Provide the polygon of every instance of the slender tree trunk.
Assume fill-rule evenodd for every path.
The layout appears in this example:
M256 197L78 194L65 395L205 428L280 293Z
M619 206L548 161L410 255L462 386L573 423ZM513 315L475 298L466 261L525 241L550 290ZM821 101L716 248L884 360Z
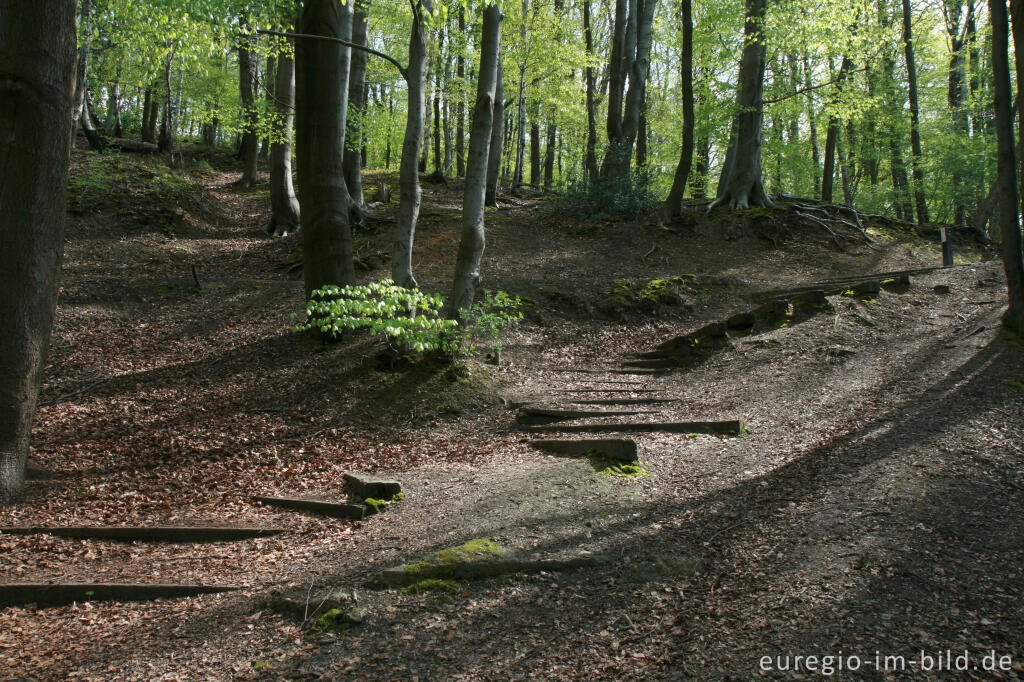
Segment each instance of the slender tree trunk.
M242 106L243 132L242 148L243 174L236 184L241 188L247 188L259 183L260 178L257 166L259 149L259 137L257 132L258 116L256 105L256 61L251 38L243 38L238 49L239 73L239 89Z
M491 136L488 147L489 151L486 176L485 193L485 206L495 206L497 190L502 163L505 128L505 117L503 75L503 59L499 49L497 60L497 70L493 114L493 123L491 127ZM468 180L468 165L467 167L467 182Z
M1020 197L1024 197L1024 172L1016 178L1017 164L1013 139L1009 68L1001 63L1007 61L1007 45L1006 10L1003 0L990 0L993 33L993 65L996 84L995 92L996 122L999 131L998 142L1000 213L1002 252L1008 288L1008 308L1003 317L1003 324L1019 335L1024 334L1024 255L1018 209ZM1024 118L1021 114L1024 106L1019 97L1020 79L1024 77L1024 20L1024 7L1019 0L1011 0L1012 26L1015 49L1015 63L1018 88L1018 135L1024 141ZM1003 186L1013 184L1013 189Z
M903 38L908 80L909 101L911 121L912 172L914 179L914 196L917 213L918 222L922 224L930 222L924 191L924 179L922 165L922 150L920 136L920 112L918 97L916 66L911 25L912 19L910 0L902 0L903 22Z
M596 158L596 88L593 67L588 65L585 69L586 93L587 128L586 152L584 163L585 177L589 183L598 178L598 170ZM592 57L594 53L591 19L591 0L583 0L583 16L586 50L588 57Z
M961 2L947 2L945 15L947 22L946 26L950 41L951 51L948 68L947 91L947 102L958 145L967 143L970 126L966 104L968 94L967 63L967 44L966 35L962 34L960 23ZM951 173L953 192L953 223L958 226L966 226L969 198L964 169L955 161Z
M682 47L680 73L682 89L683 123L681 156L675 174L672 187L666 201L667 215L674 219L680 216L685 190L690 173L694 149L694 110L695 106L693 88L693 41L692 37L693 27L691 0L680 0L680 14L682 29Z
M641 98L640 111L638 122L638 128L636 144L636 165L638 170L643 168L647 165L648 145L648 139L649 133L647 121L647 107L646 86L645 84Z
M345 286L355 281L349 212L351 203L345 182L343 167L350 48L326 40L298 39L296 46L296 149L298 196L301 209L305 296L308 301L313 291L328 285ZM350 40L352 23L352 2L343 4L334 0L304 0L298 33L310 34Z
M267 57L265 64L265 70L263 86L266 111L270 111L275 108L274 97L276 78L277 65L275 56L272 55ZM267 135L261 138L259 158L264 159L269 159L271 142ZM258 93L258 85L254 90Z
M543 186L545 190L551 190L553 183L553 179L555 160L555 154L557 137L557 127L553 121L549 121L547 125L547 138L545 152Z
M108 91L107 110L106 119L104 123L104 130L107 136L116 137L122 137L122 129L120 111L120 89L119 85L120 71L119 67L117 76L114 82L110 86Z
M744 209L750 206L767 207L773 205L764 190L761 171L761 155L763 103L762 99L765 64L765 46L763 27L767 6L767 0L746 0L745 40L739 70L738 114L736 118L736 135L731 145L732 160L723 176L728 179L719 190L719 197L709 206L709 210L718 205L727 203L731 208Z
M76 51L75 4L74 0L7 0L0 15L0 150L5 176L0 185L0 213L5 217L0 236L0 285L5 293L0 298L0 442L0 499L12 497L22 484L55 308L66 212L64 199L70 150Z
M852 174L848 152L841 130L840 130L836 140L836 148L840 169L840 175L845 205L852 206L853 200Z
M414 8L414 15L409 44L409 61L406 76L408 86L407 117L400 164L399 201L398 219L395 229L391 268L393 282L404 287L416 287L417 283L412 272L412 249L421 201L418 160L424 127L425 93L427 62L427 41L424 23L434 10L430 0L419 0Z
M164 95L163 114L160 125L160 131L158 141L158 148L160 152L170 154L173 165L174 150L176 143L176 136L177 114L172 90L171 75L175 51L173 48L166 58L163 77Z
M277 115L277 139L271 144L270 159L270 182L272 215L266 227L267 234L281 236L299 229L300 219L300 207L293 187L291 163L291 133L293 122L293 112L295 84L294 63L291 54L283 53L277 57L274 97L274 104Z
M433 110L433 145L434 167L435 172L443 175L443 161L441 145L441 107L440 103L442 87L442 70L441 66L443 49L444 37L443 31L439 31L438 50L434 75Z
M346 147L344 155L344 172L349 195L356 206L363 207L364 201L361 174L362 162L360 149L363 135L363 119L366 109L365 77L366 73L367 53L361 50L353 50L351 54L351 69L348 95L349 121ZM367 41L368 16L370 9L370 0L355 1L352 35L352 42L358 45L366 45Z
M812 75L809 58L805 53L803 57L804 79L804 86L806 90L807 110L814 176L814 197L822 197L822 173L817 128L812 91Z
M142 142L157 143L157 128L159 105L158 98L155 93L153 88L147 88L144 106L144 112L141 136Z
M469 145L468 163L463 202L463 224L448 312L449 319L457 319L461 311L472 307L476 290L481 280L479 269L485 245L484 218L484 203L495 109L500 106L496 94L501 32L501 13L498 4L493 4L484 9L477 93Z
M540 148L540 126L536 119L537 112L531 112L532 118L530 130L530 184L535 187L540 187L542 183L541 171Z
M834 181L836 149L838 144L840 132L840 120L835 114L830 113L824 153L824 166L821 196L822 200L829 203L833 202L833 185ZM844 55L837 79L837 92L842 90L842 85L852 67L852 62ZM829 59L830 71L834 68L832 60ZM835 106L838 95L832 99L832 105Z
M456 167L456 173L458 177L465 177L465 153L464 144L465 132L464 128L465 112L465 99L462 93L465 81L465 63L463 38L466 34L465 9L460 3L458 10L458 24L460 43L456 60L456 75L459 88L455 114L456 120L455 145Z

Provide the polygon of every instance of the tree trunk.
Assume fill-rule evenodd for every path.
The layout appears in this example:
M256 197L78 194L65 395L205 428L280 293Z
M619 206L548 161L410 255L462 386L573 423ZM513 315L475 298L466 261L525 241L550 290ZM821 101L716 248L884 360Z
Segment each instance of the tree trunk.
M71 136L76 50L75 1L53 0L44 3L27 0L7 0L0 15L0 153L6 175L0 185L0 212L4 217L4 226L0 233L0 285L5 293L0 299L0 420L0 500L14 495L22 484L57 297L57 287L66 215L65 195Z
M951 51L948 68L947 91L947 101L952 124L956 135L956 145L967 144L970 125L966 105L968 85L966 57L967 37L960 27L961 3L945 0L946 29L950 40ZM968 189L963 168L955 160L951 172L953 195L953 223L957 226L966 226L968 207ZM969 10L973 15L973 6Z
M839 143L840 127L840 120L835 114L830 113L824 153L824 161L823 180L821 194L822 202L833 203L833 189L835 170L836 149ZM839 73L836 79L836 88L837 96L833 97L831 104L835 106L838 95L852 66L852 62L844 55L841 64ZM831 59L829 59L830 70L835 67Z
M219 123L219 117L213 117L212 120L202 125L202 135L204 144L211 147L215 146L217 142ZM294 92L294 82L292 82L292 92Z
M555 160L555 153L557 138L557 127L553 121L549 121L547 125L547 138L545 152L543 186L545 190L550 190L553 185L553 179Z
M269 55L266 60L263 86L266 111L272 111L275 107L274 96L274 92L276 88L276 77L277 65L275 55ZM259 157L261 159L269 159L271 142L269 136L265 136L261 138ZM257 84L256 93L259 89Z
M239 73L239 89L242 106L243 134L242 146L243 174L236 184L241 188L247 188L259 183L260 179L257 166L259 149L259 139L257 131L258 119L255 97L256 77L256 61L251 38L243 38L238 49Z
M731 164L723 175L726 179L724 186L719 188L719 197L709 206L709 210L720 204L727 204L734 209L745 209L751 206L768 207L772 204L764 190L761 173L761 155L763 103L762 99L765 62L765 42L763 34L763 27L767 6L767 0L746 0L745 38L738 76L740 88L738 96L736 123L736 136L732 144Z
M512 186L518 188L523 184L524 176L526 133L526 93L527 89L526 74L528 55L524 53L520 56L519 71L519 83L517 117L515 161ZM530 0L522 0L522 19L520 29L520 39L523 46L527 46L527 17L529 13L530 5Z
M814 172L814 196L818 198L822 197L822 175L820 154L818 140L817 127L813 105L812 84L812 78L809 58L805 53L803 57L804 77L804 86L806 90L807 108L807 113L809 121L809 131Z
M442 86L442 70L441 66L444 38L443 31L439 31L438 47L434 72L433 113L433 126L432 130L433 144L434 168L435 173L443 175L443 162L441 140L441 107L440 103Z
M282 236L299 229L300 221L300 207L293 187L291 163L291 138L295 89L294 62L291 55L283 52L277 58L274 97L274 105L277 113L276 140L271 144L270 159L270 183L272 215L266 227L267 233L274 236Z
M343 165L350 48L326 40L298 39L296 46L296 149L298 196L301 209L305 296L308 301L313 291L328 285L347 286L355 281L349 213L350 203L343 171ZM351 40L352 2L341 4L335 0L305 0L300 18L299 33Z
M540 126L536 119L536 112L533 112L533 118L530 129L530 184L538 188L542 186L540 151Z
M1009 68L995 62L1005 62L1007 53L1006 9L1003 0L990 0L993 31L993 68L999 70L995 73L997 122L1000 132L998 136L1000 196L1001 247L1008 290L1008 308L1003 317L1003 324L1020 336L1024 333L1024 256L1017 201L1024 195L1024 172L1018 178L1013 176L1017 169L1013 139ZM1018 135L1024 140L1024 119L1020 116L1024 106L1019 97L1020 80L1024 74L1024 8L1019 0L1011 1L1014 44L1019 47L1015 51L1015 63L1018 88ZM1013 190L1003 187L1004 184L1013 184ZM1014 203L1012 211L1009 205L1011 199Z
M903 22L903 38L908 80L909 101L911 121L912 172L914 180L914 196L919 224L929 223L929 216L923 186L922 152L920 136L919 110L916 68L911 25L912 19L910 0L902 0Z
M486 175L485 206L495 206L497 189L502 162L505 127L504 93L503 80L503 60L499 49L497 60L497 69L493 115L493 123L491 127L491 138L488 146L489 152Z
M365 204L361 179L362 159L360 150L363 134L363 119L366 109L365 81L367 60L367 53L361 50L353 50L351 54L351 64L350 83L348 93L348 109L353 115L347 117L350 123L348 127L346 148L344 154L344 171L348 193L356 206L361 207ZM352 43L359 45L367 45L368 14L370 9L370 0L359 0L355 5L352 34Z
M122 137L122 129L120 113L120 90L118 80L110 85L108 92L106 121L104 123L104 130L107 136L116 137ZM117 76L120 77L120 71Z
M632 154L639 126L643 96L648 74L652 29L656 0L616 0L616 9L609 77L609 104L607 124L608 148L601 170L601 178L608 180L623 180L628 178Z
M456 163L456 173L458 177L464 177L465 173L464 125L465 115L465 102L461 92L465 79L465 63L464 50L460 47L456 61L456 74L459 87L459 95L455 113L456 119L455 147ZM460 4L458 11L458 25L460 37L466 35L465 12L464 6Z
M585 178L590 183L598 178L598 169L596 159L596 88L593 67L588 65L585 69L586 92L587 130L586 152L584 163ZM583 16L586 51L588 57L593 57L594 51L591 21L591 0L583 0Z
M693 42L692 38L693 26L691 0L680 0L680 14L682 29L682 45L680 74L682 89L683 123L681 156L675 174L672 186L666 201L666 207L669 218L675 219L680 216L685 190L690 173L694 149L694 110L693 75Z
M157 143L157 126L159 105L157 96L152 88L147 88L144 105L144 112L141 135L142 142Z
M431 0L418 0L415 7L409 46L409 62L406 75L408 96L406 126L400 163L399 202L398 219L395 230L391 269L393 282L404 287L416 287L417 283L413 275L411 262L413 243L421 201L418 160L424 125L425 95L427 55L427 41L424 23L433 12Z
M176 142L176 114L171 82L171 72L175 52L173 48L166 59L163 77L164 81L165 100L163 107L163 115L160 125L160 132L158 140L158 150L162 153L170 153L173 164L174 149Z
M474 107L468 157L468 163L463 202L463 226L454 274L452 294L448 303L447 315L451 319L458 319L460 312L471 308L480 279L479 266L485 246L484 217L485 191L489 164L493 122L502 103L496 100L501 31L501 13L498 4L491 4L484 11L476 101Z

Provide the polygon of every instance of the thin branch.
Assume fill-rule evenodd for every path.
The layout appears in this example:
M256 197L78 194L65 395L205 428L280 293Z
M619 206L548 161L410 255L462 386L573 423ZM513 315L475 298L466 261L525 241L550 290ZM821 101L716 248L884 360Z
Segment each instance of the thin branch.
M845 74L841 73L838 77L826 82L799 89L795 91L773 99L761 100L764 105L781 102L813 90L835 84L846 79L848 75L868 71L868 66L863 68L845 72Z
M358 49L386 60L393 64L398 70L403 79L408 80L407 69L392 56L369 47L334 37L311 34L305 34L275 31L262 29L256 29L258 34L278 36L288 38L296 38L324 40L337 43L354 49Z

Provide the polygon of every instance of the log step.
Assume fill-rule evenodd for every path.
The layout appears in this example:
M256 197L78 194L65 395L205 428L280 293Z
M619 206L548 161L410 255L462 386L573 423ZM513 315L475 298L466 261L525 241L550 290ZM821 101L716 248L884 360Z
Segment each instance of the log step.
M665 422L645 422L575 424L569 425L557 424L525 427L527 431L534 432L652 432L695 433L725 435L741 435L747 432L747 426L743 421L737 420L723 421Z
M573 440L551 439L538 439L530 442L531 446L552 453L571 456L585 456L594 451L598 451L609 458L624 462L636 462L638 458L637 447L635 441L628 439L589 439Z
M25 535L43 534L73 538L105 539L123 541L174 542L181 543L223 542L270 536L283 532L282 528L233 527L182 527L178 526L134 527L86 527L0 527L0 534Z
M631 394L644 393L657 393L661 392L661 389L561 389L554 391L557 393L627 393Z
M523 424L539 424L565 420L593 417L628 416L643 414L655 414L656 412L640 410L615 410L611 411L595 410L564 409L549 407L522 407L517 414L517 422Z
M662 358L638 359L625 362L622 366L626 368L637 369L655 369L659 368L664 369L679 368L679 363L677 359L670 357Z
M612 369L589 369L569 368L565 369L551 368L546 368L548 371L562 373L606 374L624 375L647 375L662 374L663 372L652 370L634 370Z
M339 503L310 498L277 497L255 496L255 500L264 504L290 510L308 511L335 518L341 518L353 520L359 520L365 517L366 506L361 504Z
M34 603L41 607L63 606L75 602L100 601L117 601L132 602L191 597L240 590L239 586L225 586L182 584L137 584L115 583L8 583L0 585L0 606L16 606Z
M612 399L575 399L567 401L573 404L606 405L640 405L678 402L679 399L673 398L614 398Z

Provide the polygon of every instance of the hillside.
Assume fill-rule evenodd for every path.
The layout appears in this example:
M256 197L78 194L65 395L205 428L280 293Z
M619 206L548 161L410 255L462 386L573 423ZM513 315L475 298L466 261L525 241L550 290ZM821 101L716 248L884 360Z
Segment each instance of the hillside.
M525 321L501 335L501 364L488 364L481 352L457 380L426 364L393 373L380 367L380 340L363 335L324 347L290 331L303 304L301 280L294 278L299 236L270 240L260 229L268 214L266 185L236 193L237 168L221 155L192 151L181 174L140 156L74 153L69 228L56 324L33 443L34 481L0 513L0 526L211 525L283 527L279 535L223 544L131 543L0 533L0 567L9 582L142 582L240 586L231 593L143 603L89 602L51 608L19 606L0 609L0 679L750 679L760 674L787 679L777 656L859 656L858 679L913 677L925 651L970 652L969 678L991 678L981 658L989 652L1012 658L1001 679L1024 678L1024 558L1023 343L998 329L1006 293L1000 264L965 243L957 251L973 263L911 275L909 288L862 295L849 289L687 358L666 372L619 374L632 355L764 303L760 293L821 280L935 267L941 260L935 244L887 225L870 225L871 242L844 241L840 250L825 231L762 211L716 214L666 229L654 218L625 222L573 218L550 199L505 198L488 216L483 286L523 297ZM553 456L531 447L514 409L572 402L565 390L599 399L643 400L653 391L671 401L650 406L664 420L744 420L750 432L738 437L681 433L633 433L646 475L636 478L599 473L585 460ZM548 569L501 571L497 577L419 584L424 590L374 589L366 582L385 569L418 562L446 548L486 538ZM423 289L447 294L457 246L460 185L426 186L413 266ZM400 480L406 499L360 522L259 506L253 495L347 496L343 472L371 472ZM385 277L394 205L388 205L357 235L362 279ZM280 604L282 594L314 610L332 590L340 612L362 611L359 623L312 626ZM907 670L875 670L875 654L907 657Z

